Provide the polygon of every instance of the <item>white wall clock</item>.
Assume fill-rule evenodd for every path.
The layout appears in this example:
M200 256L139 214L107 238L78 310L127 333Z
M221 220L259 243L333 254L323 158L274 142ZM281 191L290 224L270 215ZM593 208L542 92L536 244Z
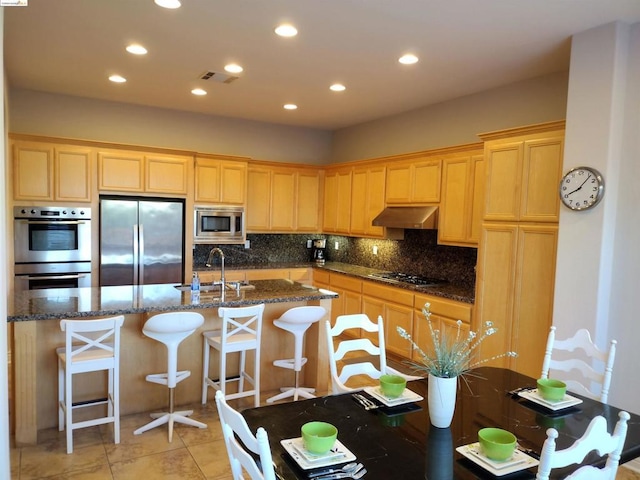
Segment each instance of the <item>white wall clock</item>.
M570 209L578 211L589 209L597 205L604 195L604 181L602 175L595 169L590 167L580 166L571 169L564 175L560 183L559 192L560 198L563 204Z

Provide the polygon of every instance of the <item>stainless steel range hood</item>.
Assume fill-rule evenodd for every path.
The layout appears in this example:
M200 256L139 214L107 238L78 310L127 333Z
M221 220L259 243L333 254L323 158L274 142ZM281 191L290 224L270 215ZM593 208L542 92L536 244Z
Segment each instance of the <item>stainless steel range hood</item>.
M372 225L393 228L416 229L437 229L438 206L394 206L392 207L387 207L372 221Z

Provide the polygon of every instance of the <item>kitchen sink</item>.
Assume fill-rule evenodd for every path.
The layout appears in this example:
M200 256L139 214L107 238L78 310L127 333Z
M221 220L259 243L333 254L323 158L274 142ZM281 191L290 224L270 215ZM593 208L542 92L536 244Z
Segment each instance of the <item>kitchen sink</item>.
M235 290L239 283L239 290L248 290L255 289L255 286L247 282L244 281L240 282L226 282L227 290ZM201 284L200 289L201 293L211 292L220 290L220 285L210 285L212 284L204 285ZM191 291L191 284L185 284L173 287L181 291Z

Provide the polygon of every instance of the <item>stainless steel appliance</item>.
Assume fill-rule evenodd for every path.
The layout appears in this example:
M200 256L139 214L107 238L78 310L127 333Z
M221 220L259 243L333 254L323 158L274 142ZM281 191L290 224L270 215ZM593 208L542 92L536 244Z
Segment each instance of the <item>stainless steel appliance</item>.
M369 277L375 278L389 282L399 284L403 283L418 286L434 286L448 283L447 280L417 275L406 274L399 272L382 272L380 273L374 273L369 275Z
M184 202L180 200L122 197L100 197L100 286L123 285L136 285L160 283L183 283L184 235Z
M244 207L226 206L194 206L194 243L205 244L244 244L246 239L244 220Z
M50 288L91 287L91 207L34 206L16 206L14 210L14 242L15 272L14 285L16 291Z

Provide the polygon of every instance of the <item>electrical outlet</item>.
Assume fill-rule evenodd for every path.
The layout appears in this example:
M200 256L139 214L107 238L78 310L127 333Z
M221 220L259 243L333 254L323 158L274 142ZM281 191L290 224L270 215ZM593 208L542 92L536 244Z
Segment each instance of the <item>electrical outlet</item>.
M339 242L337 241L335 241L335 245L334 246L335 250L338 250L339 248Z
M374 245L372 249L373 255L377 255L378 253L378 246L376 245Z
M245 249L249 249L250 247L250 240L245 240L244 247Z
M306 248L308 249L312 248L312 240L310 239L309 238L306 242Z

